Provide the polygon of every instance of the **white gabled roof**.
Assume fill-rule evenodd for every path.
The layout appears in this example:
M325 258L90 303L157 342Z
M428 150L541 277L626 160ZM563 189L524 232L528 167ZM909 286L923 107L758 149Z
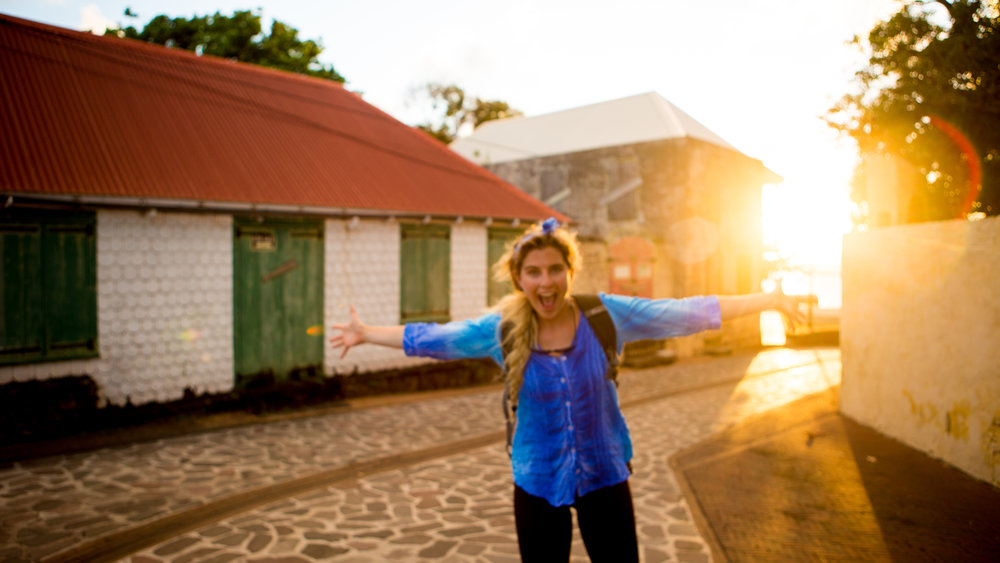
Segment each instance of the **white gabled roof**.
M488 164L667 139L689 137L699 139L732 150L737 150L724 140L655 92L633 96L532 117L518 117L487 122L478 127L472 135L458 139L449 146L456 152L475 163Z

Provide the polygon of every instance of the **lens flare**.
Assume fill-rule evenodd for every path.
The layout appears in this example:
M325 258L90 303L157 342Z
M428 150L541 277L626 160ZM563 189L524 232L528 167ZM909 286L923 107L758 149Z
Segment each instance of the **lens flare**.
M183 341L188 342L193 342L197 340L201 334L201 330L190 328L185 330L180 334L178 338Z
M318 336L323 334L323 329L322 325L313 325L306 330L306 333L311 336Z
M978 197L981 188L982 166L976 150L971 141L957 128L949 122L937 116L929 115L928 122L938 129L954 142L956 146L963 155L968 167L968 185L966 189L966 194L962 209L964 214L970 213L973 206Z
M685 264L691 265L701 263L707 260L719 249L719 234L716 225L709 220L699 217L692 217L680 221L671 226L667 234L667 239L670 245L669 250L673 258Z

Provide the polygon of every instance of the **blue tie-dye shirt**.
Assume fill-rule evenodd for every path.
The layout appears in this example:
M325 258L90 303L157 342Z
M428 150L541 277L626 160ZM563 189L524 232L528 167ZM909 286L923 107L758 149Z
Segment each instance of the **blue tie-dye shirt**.
M581 316L571 349L559 357L533 351L527 365L518 399L517 424L511 451L514 483L530 494L544 498L554 506L572 505L576 498L594 490L622 482L629 477L628 463L632 457L631 439L619 406L616 387L606 376L606 357L590 325ZM721 321L718 299L714 296L656 300L599 294L615 326L620 352L626 342L647 339L671 338L719 328ZM405 326L403 345L407 355L447 359L491 358L502 366L503 356L499 333L500 315L492 313L474 319L443 324L416 323Z

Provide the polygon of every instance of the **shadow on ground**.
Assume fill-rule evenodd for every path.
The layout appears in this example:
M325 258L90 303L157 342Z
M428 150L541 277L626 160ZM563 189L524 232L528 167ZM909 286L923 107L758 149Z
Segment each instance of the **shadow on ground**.
M756 418L676 454L671 461L719 561L802 561L825 560L880 561L996 561L1000 546L1000 490L837 413L837 388L800 400Z

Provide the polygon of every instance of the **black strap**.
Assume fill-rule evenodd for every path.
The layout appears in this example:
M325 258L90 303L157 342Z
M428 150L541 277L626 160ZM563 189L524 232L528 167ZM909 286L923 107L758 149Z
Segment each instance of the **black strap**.
M505 386L502 399L502 405L506 426L506 448L509 457L512 453L512 442L516 424L516 401L511 402L510 389L510 382L507 374L506 359L511 351L512 347L512 343L508 341L508 337L513 327L513 321L502 321L500 328L502 349L503 353L504 363L502 367L504 375Z
M608 368L607 377L617 384L617 377L620 365L620 361L617 348L617 341L615 327L609 313L598 295L590 294L573 295L573 297L601 344L608 362Z

